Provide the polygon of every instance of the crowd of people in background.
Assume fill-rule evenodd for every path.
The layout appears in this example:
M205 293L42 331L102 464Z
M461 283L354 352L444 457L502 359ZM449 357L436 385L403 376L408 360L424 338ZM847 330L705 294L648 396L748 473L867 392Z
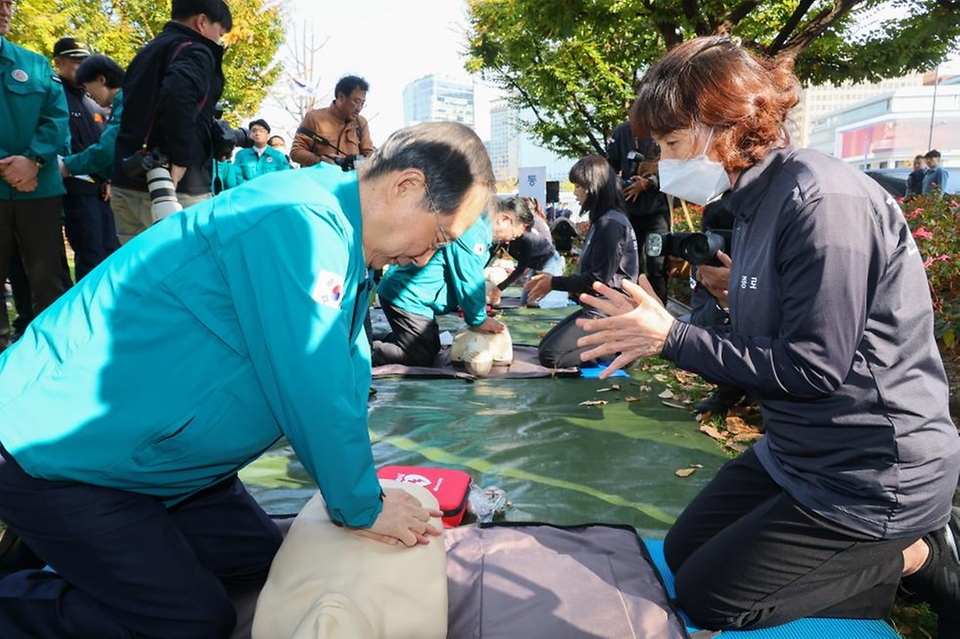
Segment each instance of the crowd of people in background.
M941 153L934 149L923 155L916 155L913 161L913 171L908 175L904 197L906 198L930 193L941 194L946 192L949 175L948 171L940 166Z

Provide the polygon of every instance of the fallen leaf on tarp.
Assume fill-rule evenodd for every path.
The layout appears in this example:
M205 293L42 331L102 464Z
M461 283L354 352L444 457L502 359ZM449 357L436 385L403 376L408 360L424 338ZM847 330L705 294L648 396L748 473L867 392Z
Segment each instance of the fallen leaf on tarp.
M699 429L702 432L706 434L712 438L719 441L725 441L725 436L720 433L716 428L707 424L702 424Z
M731 440L727 441L725 445L730 449L740 453L745 453L748 449L748 447L742 444L736 443Z
M642 401L642 398L638 397L630 396L628 396L624 399L629 403L633 403Z
M599 389L595 392L599 393L602 392L616 391L620 391L621 387L615 384L611 386Z
M731 415L726 417L725 422L725 428L732 433L736 434L745 433L760 433L759 429L745 422L741 417Z
M676 402L663 400L662 403L663 405L668 407L677 409L686 410L687 407L682 404Z
M666 389L658 395L659 398L664 399L672 399L675 397L674 393L670 389Z
M675 471L675 475L682 478L688 477L692 475L692 474L696 472L695 468L689 467L691 468L685 468L679 469Z
M587 400L580 403L579 406L589 406L587 407L596 406L600 406L607 405L609 402L605 400Z
M668 382L670 378L666 375L657 373L653 376L655 380L664 383Z
M640 385L638 389L642 392L649 392L653 389L648 385Z
M763 434L758 432L743 432L735 435L732 439L732 441L737 442L744 442L753 441L757 440L763 436Z
M703 465L698 463L693 463L695 464L690 464L690 467L693 468L697 469L701 469L704 467Z

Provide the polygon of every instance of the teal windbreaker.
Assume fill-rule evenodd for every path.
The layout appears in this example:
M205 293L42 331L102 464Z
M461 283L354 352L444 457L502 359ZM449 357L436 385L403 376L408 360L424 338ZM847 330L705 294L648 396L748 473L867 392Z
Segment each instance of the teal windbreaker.
M284 435L320 488L334 520L354 527L369 527L381 511L381 494L375 471L367 427L367 401L371 373L369 347L363 328L372 283L363 257L358 177L327 164L266 176L166 218L119 249L33 321L21 340L0 355L0 441L30 476L78 482L150 494L170 505L237 472Z
M105 180L109 180L113 169L115 145L120 126L120 122L123 106L123 93L121 89L117 94L111 105L110 117L99 141L89 146L81 152L64 157L63 161L71 175L95 175Z
M261 155L257 154L256 150L252 148L242 149L237 152L233 161L237 183L242 183L269 173L290 169L290 165L284 154L271 147L267 146Z
M492 244L492 228L487 216L482 216L460 238L436 253L422 268L412 263L403 266L390 268L382 278L377 292L381 299L410 313L430 318L455 311L459 308L463 310L466 323L473 328L482 324L486 318L486 294L483 270L489 258L489 250Z
M66 148L69 137L69 114L65 95L60 81L44 57L16 45L0 36L0 158L19 155L42 161L44 166L38 170L38 187L30 193L22 193L0 179L0 200L31 200L61 195L65 192L56 156Z

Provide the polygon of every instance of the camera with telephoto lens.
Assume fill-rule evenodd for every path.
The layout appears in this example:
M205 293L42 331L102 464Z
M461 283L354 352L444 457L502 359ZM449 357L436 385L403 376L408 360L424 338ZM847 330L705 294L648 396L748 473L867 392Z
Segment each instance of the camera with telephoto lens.
M732 232L728 230L711 230L706 232L680 232L660 234L656 233L648 234L645 244L644 251L647 256L654 257L669 256L678 257L695 266L705 265L712 266L722 266L716 256L718 249L728 255L732 254L731 244Z
M151 201L151 209L152 217L155 222L183 209L176 196L176 190L170 171L170 160L158 149L153 149L149 151L138 151L123 160L121 166L126 175L134 179L146 179L147 188Z

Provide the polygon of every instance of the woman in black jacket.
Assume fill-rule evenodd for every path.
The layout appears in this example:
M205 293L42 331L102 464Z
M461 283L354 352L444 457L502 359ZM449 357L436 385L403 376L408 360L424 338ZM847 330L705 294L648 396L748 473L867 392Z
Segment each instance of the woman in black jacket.
M592 294L592 285L597 281L620 291L623 279L635 282L639 273L639 261L636 235L630 222L624 212L625 207L619 179L602 155L589 155L578 161L571 169L569 177L575 186L574 194L583 209L589 212L590 226L581 256L579 273L569 276L554 276L547 273L539 273L525 286L528 301L535 302L552 290L566 291L577 302L581 294ZM539 343L539 359L542 365L549 367L572 367L581 365L580 354L587 349L577 347L577 340L585 334L575 323L579 317L600 317L600 312L588 307L580 309L566 318L547 333Z

